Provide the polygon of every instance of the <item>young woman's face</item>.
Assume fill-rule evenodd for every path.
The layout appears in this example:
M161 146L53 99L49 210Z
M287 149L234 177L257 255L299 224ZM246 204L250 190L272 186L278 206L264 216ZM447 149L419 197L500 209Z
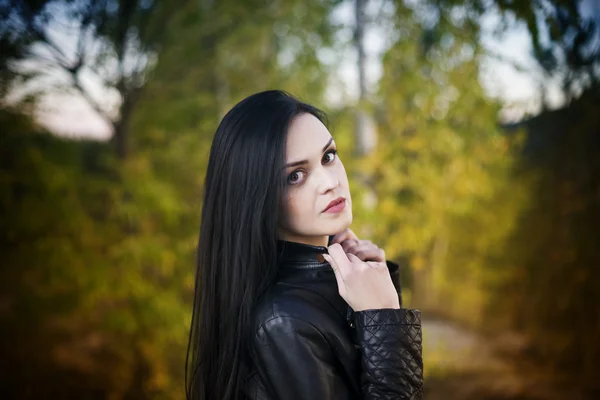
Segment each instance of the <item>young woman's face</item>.
M347 175L343 165L336 153L336 145L327 129L319 119L308 113L303 113L293 119L287 135L285 171L286 185L283 208L284 217L280 227L280 237L285 240L321 246L327 246L328 236L336 234L347 228L352 223L352 205ZM343 207L338 205L326 211L331 202L339 198L343 199Z

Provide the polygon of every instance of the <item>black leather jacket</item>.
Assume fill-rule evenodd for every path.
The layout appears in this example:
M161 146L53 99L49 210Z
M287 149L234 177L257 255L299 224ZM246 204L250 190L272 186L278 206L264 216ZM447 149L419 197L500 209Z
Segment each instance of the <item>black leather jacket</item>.
M327 262L318 260L317 255L327 252L327 248L279 240L279 276L275 285L257 306L254 335L252 339L253 353L249 378L245 387L245 395L252 400L295 399L304 400L353 399L422 399L423 369L420 311L412 309L377 309L354 312L339 294L335 275ZM401 298L398 265L388 260L387 264L393 281Z

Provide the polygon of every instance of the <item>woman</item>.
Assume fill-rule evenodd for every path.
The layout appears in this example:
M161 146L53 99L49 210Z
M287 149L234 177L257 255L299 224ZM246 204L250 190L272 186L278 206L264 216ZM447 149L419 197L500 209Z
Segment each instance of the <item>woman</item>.
M198 263L186 377L188 399L422 399L421 325L419 311L401 308L397 265L385 260L384 252L369 241L360 241L348 227L352 220L351 200L347 176L343 165L337 156L336 145L324 124L323 112L280 91L267 91L252 95L239 103L224 117L216 132L211 149L205 183L198 253Z

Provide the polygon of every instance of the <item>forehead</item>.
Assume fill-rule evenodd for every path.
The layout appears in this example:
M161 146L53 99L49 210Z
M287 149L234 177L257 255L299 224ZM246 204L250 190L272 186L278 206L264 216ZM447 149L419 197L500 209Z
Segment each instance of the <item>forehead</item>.
M331 136L330 132L320 120L311 114L304 113L295 117L292 121L289 128L287 136L286 152L287 154L286 158L288 162L291 162L312 157L316 154L320 155L323 147L328 141Z

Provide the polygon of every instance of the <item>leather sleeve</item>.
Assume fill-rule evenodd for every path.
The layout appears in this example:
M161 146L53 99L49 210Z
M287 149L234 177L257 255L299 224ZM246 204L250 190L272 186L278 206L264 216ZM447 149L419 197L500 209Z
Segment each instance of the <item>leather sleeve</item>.
M388 268L393 284L398 294L400 307L402 307L402 291L400 275L400 269L399 264L389 260L386 260L386 264Z
M356 328L357 340L361 353L362 370L361 375L361 386L364 399L400 399L421 400L423 396L422 388L423 384L422 340L421 319L419 310L402 309L382 309L366 310L355 312L353 316Z
M272 319L262 325L255 336L254 361L258 376L267 391L270 395L269 399L311 400L320 399L324 400L333 399L350 399L351 395L349 389L336 370L334 357L330 345L320 331L311 324L297 318L280 316Z

